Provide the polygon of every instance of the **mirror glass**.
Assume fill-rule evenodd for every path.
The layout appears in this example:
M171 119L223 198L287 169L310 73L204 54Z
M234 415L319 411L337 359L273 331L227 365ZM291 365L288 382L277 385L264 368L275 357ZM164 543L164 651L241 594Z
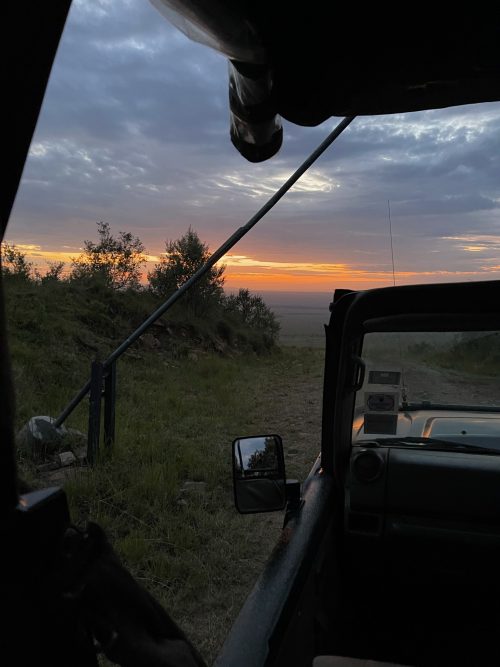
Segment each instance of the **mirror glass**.
M276 435L267 435L235 439L233 443L233 465L235 500L238 511L242 513L251 513L280 510L284 508L286 501L286 484L282 442L280 437Z

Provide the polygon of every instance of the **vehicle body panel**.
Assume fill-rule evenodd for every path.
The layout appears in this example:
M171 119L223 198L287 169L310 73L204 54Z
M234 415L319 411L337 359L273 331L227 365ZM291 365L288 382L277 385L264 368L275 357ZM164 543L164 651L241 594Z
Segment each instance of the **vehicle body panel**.
M500 289L500 282L485 284L430 285L380 289L362 293L342 292L331 306L332 315L326 330L326 346L321 463L323 467L322 477L315 473L306 488L303 507L285 528L277 547L229 636L217 665L311 665L312 656L327 653L415 664L428 664L434 651L439 665L471 664L471 643L461 648L459 638L465 635L464 619L454 615L455 591L461 586L463 603L470 610L483 599L488 586L500 591L500 577L493 574L493 564L500 555L500 495L500 457L459 451L431 451L418 445L400 449L382 445L387 433L382 434L378 451L383 451L388 473L373 484L352 486L350 457L378 434L363 433L363 414L355 414L355 393L364 389L358 371L364 333L373 330L457 330L457 324L465 330L477 328L479 321L496 331L500 320L500 300L492 302L490 292ZM397 409L397 436L436 437L467 443L494 445L500 426L500 411L490 406L409 405ZM480 660L489 665L499 657L486 631L487 623L479 618L469 629L471 641L480 641ZM444 616L440 621L429 621L434 611L427 606L431 597ZM442 631L453 637L453 645L440 645ZM495 619L496 610L485 600L484 611ZM259 654L255 659L245 654L244 647ZM417 636L424 634L428 641L418 645ZM321 525L323 532L320 541L316 532ZM477 571L482 559L485 569ZM350 520L358 521L353 530Z
M302 508L286 523L264 571L246 601L215 663L216 667L256 667L268 664L276 665L311 664L316 645L315 619L318 617L322 572L331 576L331 570L323 568L323 561L332 557L331 539L335 510L333 478L325 473L318 458L304 484Z
M407 411L403 409L398 415L396 437L421 437L448 438L454 441L473 442L480 445L478 438L482 440L482 444L489 447L496 442L500 452L500 412L488 412L486 407L479 412L472 410L450 410L442 409ZM354 418L353 427L353 443L360 444L364 441L387 437L387 433L364 433L364 416L361 414Z

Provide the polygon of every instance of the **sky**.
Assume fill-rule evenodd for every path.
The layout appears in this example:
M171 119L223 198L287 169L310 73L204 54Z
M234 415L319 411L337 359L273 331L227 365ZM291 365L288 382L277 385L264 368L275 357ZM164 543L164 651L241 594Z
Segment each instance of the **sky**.
M188 39L168 22L147 0L74 0L61 42L5 239L15 244L42 268L47 261L65 261L67 271L86 239L97 240L97 221L109 222L112 232L130 231L146 244L151 268L169 240L179 238L191 226L213 251L237 228L246 223L340 120L332 119L315 128L304 128L284 122L284 145L276 157L258 165L246 162L229 141L227 61L225 57ZM225 258L227 289L247 287L254 291L330 292L339 287L359 289L390 285L393 281L388 201L390 206L396 283L401 284L500 278L500 102L391 116L358 117L290 192Z

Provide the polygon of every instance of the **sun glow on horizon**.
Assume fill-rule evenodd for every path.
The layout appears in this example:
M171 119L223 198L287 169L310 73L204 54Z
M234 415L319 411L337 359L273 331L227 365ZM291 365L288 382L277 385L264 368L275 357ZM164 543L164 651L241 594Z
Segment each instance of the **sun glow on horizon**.
M328 292L336 288L366 289L393 285L392 267L381 264L365 264L349 261L334 263L307 261L286 261L268 260L240 254L228 254L217 264L225 266L225 288L231 291L241 288L264 291ZM438 282L451 282L494 279L500 278L500 264L478 266L473 270L419 270L395 271L396 285ZM82 248L64 246L59 250L53 249L49 250L36 243L13 243L42 274L52 264L64 261L63 277L70 274L72 260L82 253ZM494 237L480 239L469 237L455 237L448 239L460 243L463 251L479 253L499 241ZM142 284L147 285L147 274L161 258L155 254L146 254L146 261L142 275Z

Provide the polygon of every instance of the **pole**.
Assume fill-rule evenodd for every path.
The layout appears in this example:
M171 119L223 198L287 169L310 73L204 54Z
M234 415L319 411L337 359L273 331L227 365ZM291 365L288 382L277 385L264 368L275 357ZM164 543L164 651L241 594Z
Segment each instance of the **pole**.
M94 465L98 455L99 449L101 414L102 383L103 381L103 364L98 361L93 361L91 368L91 378L88 431L87 458L89 465Z
M279 189L244 226L239 228L216 250L202 267L198 270L124 341L102 364L105 370L113 363L160 317L176 303L191 286L197 282L244 236L264 217L291 188L307 170L353 121L356 116L351 116L343 119L328 136L299 167ZM55 426L60 426L73 411L90 389L90 382L87 382L68 405L55 422Z
M106 448L109 448L113 446L115 438L115 415L116 393L116 363L112 363L105 375L104 382L104 443Z

